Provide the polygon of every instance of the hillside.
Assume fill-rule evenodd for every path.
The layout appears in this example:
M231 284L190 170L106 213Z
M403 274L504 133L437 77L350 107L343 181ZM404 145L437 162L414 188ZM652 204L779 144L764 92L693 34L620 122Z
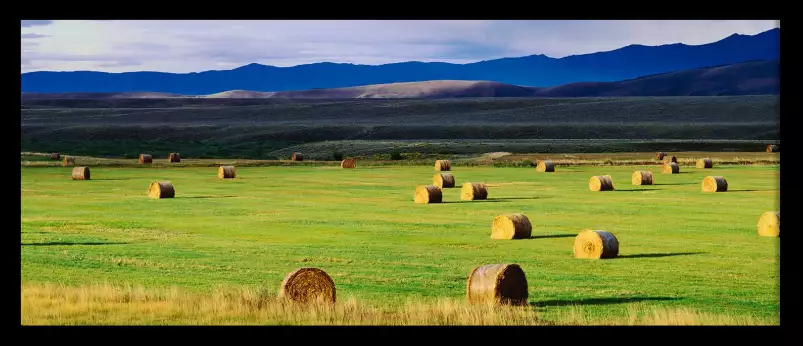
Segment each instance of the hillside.
M41 71L21 74L21 91L26 92L45 93L90 92L152 92L191 95L206 95L234 90L246 90L268 92L299 90L340 88L367 85L438 80L491 81L510 85L550 87L579 82L614 82L648 75L758 60L776 60L780 58L780 29L776 28L756 35L733 35L716 42L702 45L675 44L656 46L632 45L610 51L556 58L539 55L491 60L465 64L406 62L372 66L324 62L290 67L280 67L251 64L234 69L183 74L155 72L110 73L91 71L57 72Z
M619 96L710 96L780 94L780 61L756 61L709 68L689 70L649 76L618 82L596 83L574 83L551 88L532 88L485 81L469 81L449 80L383 84L344 88L304 90L300 91L266 92L236 90L208 95L187 97L245 99L275 98L280 99L344 99L367 98L445 98L468 97L588 97ZM170 94L146 93L67 93L49 94L23 93L23 99L68 99L91 98L101 99L144 98L180 98L185 96Z

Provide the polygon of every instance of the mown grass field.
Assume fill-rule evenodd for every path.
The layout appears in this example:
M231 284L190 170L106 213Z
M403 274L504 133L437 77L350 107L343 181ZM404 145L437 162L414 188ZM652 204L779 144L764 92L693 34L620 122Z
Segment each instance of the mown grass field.
M92 181L71 181L69 167L21 167L21 288L23 324L169 324L173 323L322 324L478 324L488 323L553 324L778 324L778 238L757 237L756 222L764 211L779 210L779 165L718 165L708 171L682 165L680 175L661 174L657 164L630 166L558 166L555 173L536 173L534 168L453 167L457 183L483 182L489 185L488 201L460 201L459 188L445 189L443 204L420 205L412 202L415 185L432 183L433 166L362 166L348 171L334 166L240 167L234 180L217 180L217 167L92 167ZM475 266L493 263L519 263L528 277L530 306L517 310L468 307L463 303L467 276ZM298 267L318 267L328 272L336 282L339 305L329 312L292 311L273 300L285 275ZM609 260L582 260L571 257L574 235L586 228L613 231L620 243L620 257ZM514 212L526 213L534 227L533 240L490 240L490 224L496 215ZM147 198L147 186L154 181L172 181L177 198L157 200ZM721 175L728 179L729 192L702 194L700 184L705 175ZM590 176L611 174L617 191L593 193L587 189ZM656 186L631 186L631 172L646 169L656 173ZM103 285L135 285L118 291Z

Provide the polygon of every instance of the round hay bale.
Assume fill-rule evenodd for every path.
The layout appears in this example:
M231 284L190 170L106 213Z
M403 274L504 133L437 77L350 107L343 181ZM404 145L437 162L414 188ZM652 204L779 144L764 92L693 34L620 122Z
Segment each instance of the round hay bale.
M167 198L175 198L175 190L173 185L169 182L153 182L150 186L148 192L148 197L158 199Z
M455 180L454 176L450 173L439 173L434 175L433 180L433 184L441 188L451 188L455 187Z
M170 153L168 157L169 163L176 163L180 162L180 157L179 153Z
M616 257L619 252L619 244L617 238L611 233L607 231L586 229L578 234L575 239L573 250L574 258L595 259L607 259Z
M435 163L435 170L438 171L450 171L451 169L451 165L449 160L436 160Z
M656 155L656 159L659 160L663 160L664 158L667 154L666 152L657 152Z
M675 174L679 173L679 166L677 163L673 162L668 162L670 163L665 163L662 168L662 173L669 174Z
M550 160L539 160L538 163L536 167L536 171L539 172L553 172L555 171L555 167L554 163Z
M63 160L63 164L64 166L71 165L75 165L75 158L72 156L64 156Z
M698 159L696 163L696 168L701 169L709 169L713 167L713 161L709 158L701 158L703 159Z
M779 146L777 145L767 145L766 150L766 152L779 152Z
M90 171L88 167L74 167L72 170L72 180L90 180Z
M297 152L293 152L292 155L291 160L294 161L303 161L303 154Z
M432 185L421 185L416 188L415 193L414 199L415 203L425 204L432 203L442 203L442 190L438 186Z
M516 214L500 215L494 218L492 225L491 239L507 240L516 239L527 239L531 237L533 228L527 216L518 213Z
M334 304L336 301L336 289L335 284L331 277L321 269L315 268L301 268L287 274L281 284L279 294L279 298L288 299L296 303L308 304L309 303L323 303Z
M759 219L757 227L758 233L759 236L780 237L780 211L771 211L769 212L764 212Z
M474 268L469 275L467 282L466 294L468 302L473 303L503 305L526 305L528 296L528 286L525 273L518 264L486 264Z
M61 159L61 157L59 153L52 153L50 157L52 161L53 160L57 160L57 161Z
M702 192L723 192L727 191L728 184L725 178L721 176L708 176L703 179L702 186Z
M466 201L475 200L486 200L488 196L487 186L482 183L473 183L467 182L462 185L461 192L461 200L468 200Z
M677 163L677 158L674 156L665 156L663 159L663 161L665 164L668 163Z
M613 191L614 187L612 179L610 175L601 175L599 176L592 176L589 182L589 189L592 191Z
M356 160L352 158L345 158L345 159L341 161L341 168L356 168Z
M138 160L140 164L148 164L152 163L152 155L148 154L140 154L139 158Z
M235 168L234 166L220 166L218 172L218 178L225 179L232 179L236 177L236 173Z
M632 185L654 185L654 177L651 171L635 171L632 175L632 180L631 178Z

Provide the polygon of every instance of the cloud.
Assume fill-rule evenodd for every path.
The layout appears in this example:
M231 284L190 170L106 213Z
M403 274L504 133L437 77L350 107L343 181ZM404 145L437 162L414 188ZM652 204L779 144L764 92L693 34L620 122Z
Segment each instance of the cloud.
M45 26L50 24L54 21L50 20L21 20L21 27L22 27Z
M29 62L23 70L96 70L114 72L140 70L174 72L190 72L214 69L228 69L252 63L280 66L289 66L319 62L377 64L410 61L465 63L498 58L543 54L555 58L615 49L632 44L655 45L675 43L702 44L719 40L734 33L754 34L779 26L778 21L733 21L711 20L699 21L635 20L619 21L587 20L572 21L418 20L301 20L284 21L188 20L64 21L60 20L47 23L23 23L23 38L36 38L37 45L23 46L22 55ZM38 24L36 33L25 31Z

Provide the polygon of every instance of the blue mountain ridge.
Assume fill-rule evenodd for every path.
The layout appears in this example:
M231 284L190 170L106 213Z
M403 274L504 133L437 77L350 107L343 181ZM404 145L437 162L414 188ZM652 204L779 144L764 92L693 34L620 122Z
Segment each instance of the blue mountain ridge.
M203 95L232 90L282 91L348 87L375 84L437 80L483 80L523 86L548 87L580 82L611 82L676 71L732 64L749 61L780 59L780 27L754 35L735 34L718 41L701 45L672 44L656 46L632 45L609 51L555 58L539 55L481 61L467 64L406 62L377 65L361 65L325 62L287 67L269 66L253 63L230 70L218 70L188 73L142 72L111 73L90 71L53 72L40 71L21 74L21 91L36 93L101 92L158 92L188 95Z

